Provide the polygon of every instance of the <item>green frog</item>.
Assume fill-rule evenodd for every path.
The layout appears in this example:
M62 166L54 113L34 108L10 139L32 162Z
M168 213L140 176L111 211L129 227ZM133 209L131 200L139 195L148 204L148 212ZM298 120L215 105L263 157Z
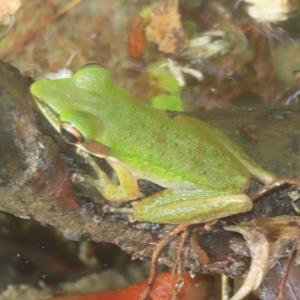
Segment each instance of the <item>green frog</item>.
M252 207L252 201L246 193L251 176L267 186L276 181L276 176L265 170L254 161L249 156L218 129L205 121L184 115L172 116L165 111L156 109L140 101L129 91L114 82L110 73L106 68L96 65L91 65L79 70L68 78L52 80L44 79L38 80L31 85L31 92L41 111L53 126L83 153L88 153L105 159L116 173L119 183L115 183L93 160L89 160L99 176L96 180L86 176L85 181L94 185L107 200L122 203L138 199L142 196L138 184L139 179L147 180L166 188L161 191L132 203L131 216L134 221L168 224L190 224L207 222L228 216L249 211Z

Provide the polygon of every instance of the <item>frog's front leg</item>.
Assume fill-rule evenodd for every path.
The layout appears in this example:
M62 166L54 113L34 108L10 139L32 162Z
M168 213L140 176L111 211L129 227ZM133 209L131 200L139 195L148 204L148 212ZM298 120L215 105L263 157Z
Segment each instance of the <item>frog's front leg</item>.
M167 189L154 194L133 204L132 212L132 216L134 220L138 221L165 224L190 224L203 223L236 214L246 212L252 209L252 201L246 194L229 194L219 193L197 189L181 190L171 190Z
M93 186L102 194L104 198L110 201L119 202L125 202L139 198L141 195L138 185L137 180L119 161L111 159L106 159L115 172L118 178L119 184L116 184L100 167L91 156L91 155L78 147L77 152L78 154L84 157L85 161L90 165L97 175L97 179L87 175L81 175L74 177L83 182Z

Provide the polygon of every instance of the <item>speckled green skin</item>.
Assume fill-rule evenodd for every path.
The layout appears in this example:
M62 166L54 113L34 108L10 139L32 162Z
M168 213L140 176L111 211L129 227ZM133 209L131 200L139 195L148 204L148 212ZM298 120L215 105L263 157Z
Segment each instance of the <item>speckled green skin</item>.
M216 128L201 120L191 119L196 124L192 125L170 118L166 112L157 110L139 101L129 92L114 83L109 72L105 69L97 67L90 67L77 71L72 78L53 80L40 80L31 85L31 91L34 96L41 99L47 99L47 104L59 115L61 120L71 123L82 132L86 139L98 142L112 149L109 155L115 157L137 172L143 177L150 178L165 186L179 187L192 185L203 189L231 193L241 192L247 185L250 173L236 157L242 157L254 164L244 153Z

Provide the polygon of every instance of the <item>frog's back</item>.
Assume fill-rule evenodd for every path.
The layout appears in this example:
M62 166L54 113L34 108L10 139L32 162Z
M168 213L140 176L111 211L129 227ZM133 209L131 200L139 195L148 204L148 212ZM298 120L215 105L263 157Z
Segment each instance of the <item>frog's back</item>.
M146 104L140 102L128 92L119 87L113 94L109 94L109 104L99 105L98 116L106 126L99 141L112 149L112 155L127 165L142 178L151 180L161 185L174 188L191 187L197 187L209 190L217 190L227 192L237 192L247 186L247 173L237 160L225 149L216 144L213 139L209 138L203 130L195 131L171 118L166 112L155 109Z

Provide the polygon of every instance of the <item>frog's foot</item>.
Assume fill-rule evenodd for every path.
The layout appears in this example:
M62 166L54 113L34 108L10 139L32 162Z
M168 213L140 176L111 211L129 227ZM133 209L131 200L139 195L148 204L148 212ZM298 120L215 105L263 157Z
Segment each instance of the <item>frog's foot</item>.
M159 241L155 247L153 252L152 254L150 270L150 274L149 274L147 287L142 296L139 300L147 300L151 299L151 293L156 276L157 268L157 262L162 250L170 241L181 233L187 231L189 224L181 224L177 226L168 234L168 235Z
M132 208L122 207L113 207L110 205L104 205L102 208L103 212L107 214L110 213L116 213L120 214L127 215L130 222L134 222L132 215Z
M282 176L284 177L279 177L277 178L273 181L263 186L263 188L256 193L252 198L253 201L257 200L259 198L265 194L275 189L285 185L294 185L298 187L300 190L300 179L288 177Z
M121 203L122 202L126 202L137 199L142 195L139 189L138 183L136 178L131 174L129 170L118 161L117 160L107 159L107 161L113 169L116 174L119 183L114 182L101 168L96 162L91 155L82 149L78 148L77 153L82 156L89 165L93 170L97 176L96 179L91 176L87 175L76 175L71 179L78 183L84 183L92 186L96 188L107 200Z

